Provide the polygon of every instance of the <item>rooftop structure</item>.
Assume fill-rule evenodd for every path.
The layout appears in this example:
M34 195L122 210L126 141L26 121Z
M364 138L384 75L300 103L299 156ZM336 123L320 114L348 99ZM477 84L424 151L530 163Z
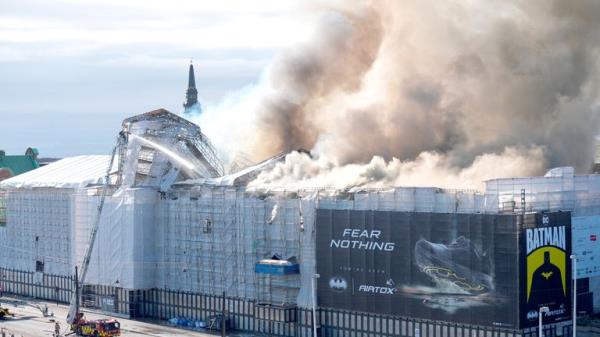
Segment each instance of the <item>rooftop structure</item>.
M118 147L119 159L119 184L137 187L143 186L150 187L160 187L164 191L174 182L188 179L207 178L215 178L224 174L224 167L213 146L197 125L164 109L159 109L128 118L123 121Z
M0 181L29 171L37 168L40 166L38 162L38 150L35 148L28 148L25 153L25 155L6 155L5 151L0 150Z

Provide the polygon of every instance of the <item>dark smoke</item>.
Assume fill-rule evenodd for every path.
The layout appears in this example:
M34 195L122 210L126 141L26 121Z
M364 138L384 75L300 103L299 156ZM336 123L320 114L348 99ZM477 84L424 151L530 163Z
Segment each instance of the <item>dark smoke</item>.
M276 153L303 148L311 151L312 157L296 152L272 170L259 175L253 186L383 186L400 185L481 188L481 181L489 178L539 175L552 166L574 166L578 172L587 172L591 167L599 124L599 87L600 1L529 0L525 1L458 0L382 1L343 1L313 5L317 23L312 39L286 51L270 66L261 83L214 109L208 109L199 122L226 152L244 151L256 162Z
M270 84L276 91L265 97L259 109L258 122L259 132L255 141L254 155L259 158L265 157L279 152L302 148L312 149L322 131L322 121L318 116L320 100L338 93L352 93L360 90L362 80L376 58L382 35L381 18L374 8L365 8L359 13L343 10L324 12L319 23L318 32L310 44L301 45L285 52L275 63L270 74Z
M581 172L589 169L593 156L594 138L598 130L598 51L600 32L600 2L596 1L425 1L387 1L345 2L327 7L321 15L318 33L311 42L284 53L271 68L270 84L275 91L262 99L258 112L253 155L259 159L278 152L302 148L312 149L340 164L369 162L374 155L406 161L415 160L422 152L435 152L444 156L449 163L460 168L469 167L477 157L487 153L500 154L508 148L542 148L546 166L573 165Z

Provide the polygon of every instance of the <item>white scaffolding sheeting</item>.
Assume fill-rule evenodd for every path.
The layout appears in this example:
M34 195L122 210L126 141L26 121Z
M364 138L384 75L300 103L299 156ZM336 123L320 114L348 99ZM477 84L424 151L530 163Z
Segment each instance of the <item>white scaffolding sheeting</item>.
M25 271L37 271L43 273L66 276L71 274L71 249L70 238L72 205L71 200L72 190L55 188L37 188L33 189L18 189L5 193L5 201L7 209L7 218L6 225L0 227L0 267Z
M490 212L496 210L488 207L484 195L477 192L423 187L399 187L387 189L358 191L354 193L325 190L319 191L319 207L329 209L385 210L394 211L429 212L454 213Z
M65 158L47 165L0 182L0 189L31 188L77 188L84 187L90 184L98 184L102 183L108 166L110 161L110 156L102 155L85 155ZM117 169L115 164L114 169Z
M574 216L600 214L600 175L574 175L572 168L551 169L544 177L511 178L490 180L485 182L486 186L486 201L490 206L490 210L505 211L510 211L524 207L526 211L541 211L545 210L554 211L572 211Z
M301 235L302 230L300 208L301 199L297 197L287 197L283 194L260 197L245 194L243 190L230 187L204 187L174 191L160 201L159 233L159 249L161 256L157 275L158 281L157 287L185 291L198 291L203 293L218 294L225 292L229 296L249 298L276 303L295 303L300 285L300 275L290 275L283 277L274 277L258 275L254 272L255 263L262 259L277 255L283 258L300 257ZM273 217L273 208L278 210Z
M72 231L75 227L73 219L74 212L73 197L76 190L87 185L101 183L111 157L99 155L69 157L1 182L3 202L6 206L6 224L0 227L0 267L26 271L36 271L40 273L65 276L73 274L72 251Z
M153 189L133 188L125 190L119 190L106 198L98 229L96 243L92 251L86 283L93 284L114 286L129 289L144 289L154 287L154 280L156 267L155 244L156 213L155 209L158 193ZM81 265L85 251L89 243L90 233L100 200L100 190L94 189L81 189L75 196L74 207L73 243L74 251L73 260L77 265Z

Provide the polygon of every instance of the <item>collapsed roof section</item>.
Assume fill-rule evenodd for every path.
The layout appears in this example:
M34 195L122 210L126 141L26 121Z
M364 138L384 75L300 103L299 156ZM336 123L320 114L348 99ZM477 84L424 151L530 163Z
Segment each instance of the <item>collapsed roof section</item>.
M119 148L119 167L120 177L118 183L125 186L140 186L157 187L163 190L167 189L173 182L190 179L212 178L224 175L223 163L217 155L213 146L197 125L164 109L159 109L128 118L123 121L121 134L124 140Z
M204 184L204 185L225 186L237 186L235 187L245 186L262 172L269 169L273 168L277 163L281 162L285 159L286 153L280 153L257 164L245 167L227 175L211 178L194 179L178 182L177 186L183 187Z

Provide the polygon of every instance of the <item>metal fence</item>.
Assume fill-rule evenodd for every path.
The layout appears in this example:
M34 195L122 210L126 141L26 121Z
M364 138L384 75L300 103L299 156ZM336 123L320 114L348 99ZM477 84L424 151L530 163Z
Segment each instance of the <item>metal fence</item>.
M410 318L344 311L333 309L319 309L321 337L390 337L394 336L411 337L523 337L518 330L512 330L470 325Z
M174 318L184 318L190 320L206 320L212 316L221 315L224 301L226 313L230 321L230 328L238 330L253 332L275 336L283 336L288 337L299 336L296 331L297 329L296 318L285 320L286 314L274 312L280 308L274 308L272 314L265 314L260 318L261 306L254 301L245 299L203 294L156 289L142 291L142 297L139 312L141 316L164 320ZM293 316L296 316L296 308L286 308L281 310L293 311ZM287 318L292 316L288 313Z
M0 268L0 282L5 292L12 293L35 298L65 303L69 302L72 291L72 280L68 277L43 274L44 273L29 272L10 269Z
M260 335L283 337L313 337L313 318L311 309L286 306L265 305L252 300L214 295L158 289L138 290L133 291L115 287L105 286L86 285L82 290L83 305L103 311L135 318L152 318L162 320L174 318L185 318L191 320L206 320L212 316L221 315L224 301L226 313L230 321L230 328ZM525 330L512 330L392 316L376 314L346 311L336 309L320 308L317 312L317 328L319 337L511 337L538 337L537 328L532 328ZM46 275L40 273L20 271L0 268L0 280L5 292L47 300L68 303L70 299L73 283L70 277ZM544 337L571 336L571 327L568 322L562 324L545 326Z
M570 321L564 322L556 324L548 325L544 325L543 332L543 337L555 337L559 336L566 337L572 337L572 325ZM522 336L525 337L539 337L539 331L538 327L532 327L532 328L524 330Z

